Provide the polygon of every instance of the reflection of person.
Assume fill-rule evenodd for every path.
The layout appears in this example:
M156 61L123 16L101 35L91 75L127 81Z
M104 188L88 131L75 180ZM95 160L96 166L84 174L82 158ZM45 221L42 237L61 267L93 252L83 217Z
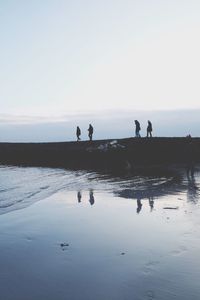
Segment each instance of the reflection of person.
M90 141L92 141L93 133L94 129L93 131L93 126L90 124L89 123L88 134Z
M152 129L153 131L152 127L152 124L148 119L147 133L147 137L152 137Z
M197 188L194 176L189 176L187 177L188 179L188 184L187 197L188 201L190 201L197 204L199 195L198 190L198 186Z
M135 137L142 137L140 135L140 131L141 129L140 124L138 120L135 120L135 127L136 125L135 132Z
M78 125L76 131L77 141L81 140L80 139L81 131L79 126Z
M142 208L142 205L141 200L139 197L137 200L137 213L139 214Z
M154 203L153 196L152 198L150 195L149 200L150 211L152 211L154 207Z
M93 196L93 191L91 190L90 189L89 198L90 196L89 201L92 206L95 202L94 195Z
M194 176L195 160L196 153L192 139L190 135L187 138L186 151L187 167L186 169L187 173L187 177L192 176Z
M80 191L78 191L77 195L78 203L82 202L81 201L82 195Z

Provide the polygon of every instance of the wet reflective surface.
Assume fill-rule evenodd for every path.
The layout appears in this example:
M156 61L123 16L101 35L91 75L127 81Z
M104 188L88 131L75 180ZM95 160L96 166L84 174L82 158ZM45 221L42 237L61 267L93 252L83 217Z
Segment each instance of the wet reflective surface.
M199 172L188 176L182 171L176 176L159 177L151 176L126 176L122 177L100 176L94 173L81 173L59 170L24 168L2 168L0 177L7 181L7 191L4 199L1 193L0 238L1 251L0 260L0 282L1 296L3 300L28 299L48 299L53 300L78 299L115 299L173 299L196 300L200 298L200 288L199 284L200 270L199 254L200 250L200 204L199 193L200 181ZM26 192L42 191L27 199ZM12 187L19 191L16 199ZM48 184L50 188L40 189ZM10 206L2 207L7 202ZM25 187L20 183L25 181ZM9 199L8 189L11 190Z
M102 174L93 172L79 171L72 171L60 169L11 167L0 166L0 214L24 208L36 202L44 199L60 191L77 191L94 189L92 190L113 192L116 196L127 198L148 198L154 196L161 196L167 194L179 192L181 190L186 189L181 173L176 171L167 172L167 171L158 172L158 174L144 175L137 176L132 174Z

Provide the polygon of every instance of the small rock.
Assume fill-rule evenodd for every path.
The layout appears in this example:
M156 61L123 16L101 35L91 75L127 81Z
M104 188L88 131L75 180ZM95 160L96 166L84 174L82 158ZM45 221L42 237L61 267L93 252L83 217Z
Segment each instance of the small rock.
M68 247L70 245L67 243L61 243L60 246L63 247Z

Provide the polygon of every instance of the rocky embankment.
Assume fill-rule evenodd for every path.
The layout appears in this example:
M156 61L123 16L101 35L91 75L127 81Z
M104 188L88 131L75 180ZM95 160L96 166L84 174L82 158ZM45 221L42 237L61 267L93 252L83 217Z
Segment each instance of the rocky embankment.
M192 164L200 161L200 138L126 138L128 139L105 140L73 142L43 143L0 143L0 163L8 165L34 166L49 167L59 167L75 169L104 169L108 170L121 169L132 169L138 166L142 166L145 167L153 165L182 164Z

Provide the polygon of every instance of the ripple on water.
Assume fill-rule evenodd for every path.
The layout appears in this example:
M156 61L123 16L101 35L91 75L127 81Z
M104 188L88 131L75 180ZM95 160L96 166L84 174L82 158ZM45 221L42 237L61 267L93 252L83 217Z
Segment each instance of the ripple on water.
M146 198L148 199L153 196L158 197L168 193L173 193L177 191L177 183L173 177L137 176L113 176L106 174L99 174L95 172L77 171L72 171L60 169L12 167L0 166L0 180L1 184L0 193L0 214L13 210L23 208L35 202L46 198L57 192L66 190L67 191L95 190L106 191L112 191L118 197L139 199Z

